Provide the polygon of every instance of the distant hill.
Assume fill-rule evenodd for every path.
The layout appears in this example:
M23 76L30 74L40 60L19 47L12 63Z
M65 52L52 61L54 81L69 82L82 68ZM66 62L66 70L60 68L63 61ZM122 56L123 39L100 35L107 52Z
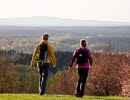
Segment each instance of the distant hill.
M130 23L124 22L120 22L104 21L89 20L85 20L71 19L66 19L54 17L40 16L33 16L35 17L21 18L0 18L0 25L4 25L8 26L6 25L21 26L130 26Z
M6 38L10 37L11 39L11 37L20 38L18 37L22 38L24 37L35 38L37 37L38 38L42 36L44 32L48 32L51 36L52 37L67 37L71 38L78 37L82 38L87 37L111 37L109 38L114 37L129 37L130 39L130 26L111 26L95 27L93 26L89 27L91 26L87 27L89 26L83 27L75 27L77 26L71 27L40 27L32 26L34 27L30 26L0 26L0 38Z
M44 32L48 32L50 36L49 42L54 46L54 50L59 50L64 51L62 50L72 51L79 46L79 40L83 38L87 40L88 44L88 47L92 50L98 49L97 47L101 46L101 47L105 46L106 43L110 42L116 47L119 49L130 49L130 26L117 26L93 27L86 27L47 27L23 26L0 26L0 49L12 50L28 52L28 53L33 52L35 45L41 41L41 38Z

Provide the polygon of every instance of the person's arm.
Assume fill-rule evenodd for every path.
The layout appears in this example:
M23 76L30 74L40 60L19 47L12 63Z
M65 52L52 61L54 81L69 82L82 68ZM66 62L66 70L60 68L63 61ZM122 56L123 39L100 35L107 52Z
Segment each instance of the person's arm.
M89 63L91 67L92 65L92 63L93 61L91 52L88 50L87 50L89 58Z
M31 67L31 69L34 68L34 63L36 59L38 53L39 47L40 49L40 44L39 44L37 45L36 45L32 58L30 69Z
M70 63L70 66L71 68L76 58L75 56L72 56Z
M52 60L52 62L55 68L56 64L56 60L54 52L51 45L48 45L48 52Z
M89 59L90 66L92 66L92 62L93 60L94 59L90 58Z
M75 50L71 59L70 64L70 68L71 68L76 58L76 56L77 50Z

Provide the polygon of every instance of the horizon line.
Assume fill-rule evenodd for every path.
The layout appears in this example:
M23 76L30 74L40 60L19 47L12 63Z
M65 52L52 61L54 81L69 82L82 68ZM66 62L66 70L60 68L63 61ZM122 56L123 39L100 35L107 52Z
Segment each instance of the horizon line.
M130 21L115 21L109 20L105 20L91 19L87 19L73 18L68 18L55 16L30 16L22 17L19 16L15 17L1 17L0 19L12 19L23 18L27 18L40 17L45 17L56 18L66 20L75 20L88 21L100 21L111 22L115 22L126 23L130 23Z

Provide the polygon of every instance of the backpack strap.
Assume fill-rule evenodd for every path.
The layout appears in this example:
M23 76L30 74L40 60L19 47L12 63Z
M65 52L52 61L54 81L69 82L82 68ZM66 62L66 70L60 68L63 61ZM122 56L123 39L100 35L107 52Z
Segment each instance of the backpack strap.
M79 48L76 52L75 56L77 56L78 53L82 48L83 47Z
M47 45L47 49L45 54L45 58L42 63L45 63L47 59L48 51L48 43L41 43L40 46L43 44L46 44ZM37 62L39 60L37 57ZM40 49L39 47L39 51L40 53Z
M44 43L47 45L47 50L45 54L45 58L42 63L45 63L47 59L48 53L48 43Z

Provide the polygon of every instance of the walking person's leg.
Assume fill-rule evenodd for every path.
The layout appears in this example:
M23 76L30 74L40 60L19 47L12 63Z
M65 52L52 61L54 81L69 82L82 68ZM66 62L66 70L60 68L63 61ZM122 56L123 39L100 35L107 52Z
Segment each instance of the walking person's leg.
M39 80L39 94L42 95L45 93L46 86L47 76L48 78L48 73L49 63L44 63L43 65L40 61L38 64Z
M48 73L49 63L45 63L43 66L43 72L42 76L41 89L41 94L44 94L46 89L46 84L48 76Z
M41 88L42 76L43 70L41 65L43 64L40 62L38 62L38 66L39 78L39 93L41 93Z
M76 88L76 94L80 94L81 81L81 77L79 75L79 77Z
M82 81L81 78L82 78L81 74L81 70L79 68L78 70L78 80L76 88L76 94L75 92L76 97L79 97L80 96L80 92L81 82Z
M88 70L90 69L83 69L82 72L82 78L81 83L82 83L81 87L80 96L82 97L84 94L85 87L87 76L88 78Z

